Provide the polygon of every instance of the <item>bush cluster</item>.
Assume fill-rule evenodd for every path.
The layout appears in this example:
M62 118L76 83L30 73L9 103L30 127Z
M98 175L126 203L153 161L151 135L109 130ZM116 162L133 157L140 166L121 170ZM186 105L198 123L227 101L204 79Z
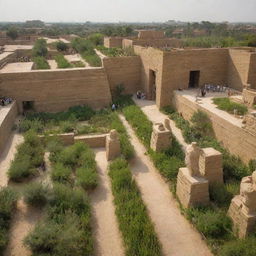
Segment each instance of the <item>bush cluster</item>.
M111 48L107 48L104 46L99 46L95 47L105 55L109 57L113 57L126 56L135 56L135 54L132 47L130 48L126 48L124 49L115 47Z
M65 55L59 54L54 57L54 58L57 63L59 69L60 68L64 69L67 68L71 68L73 67L72 64L70 64L64 56Z
M67 43L66 45L66 43L62 41L58 41L56 44L56 48L59 52L63 52L67 51L69 47Z
M35 69L39 70L42 69L50 69L50 68L49 64L45 58L46 57L40 56L35 57L33 59L34 64L35 62Z
M41 183L35 182L33 183L31 183L26 186L23 194L24 196L24 201L29 205L36 207L44 207L47 202L50 196L50 194L48 186Z
M94 49L94 45L92 41L86 39L80 38L75 38L72 42L71 44L74 49L81 54L82 57L92 66L101 66L101 60L99 56L96 53Z
M24 139L24 143L18 146L17 151L14 158L8 171L8 176L10 180L17 182L19 182L26 178L36 174L37 172L37 168L41 166L44 162L44 148L41 142L39 137L32 131L30 131L25 134Z
M44 39L37 39L33 47L32 51L32 55L35 57L41 56L42 57L46 57L47 53L48 53L47 44L46 40Z
M209 208L192 208L186 211L190 219L195 225L200 232L204 234L205 237L211 239L215 239L228 238L232 232L232 223L230 219L226 214L225 212L218 210L213 210Z
M224 110L232 114L234 114L234 110L237 110L237 114L241 115L245 115L248 111L248 109L245 105L233 102L228 98L213 98L214 105L215 103L219 109Z
M120 158L113 161L110 165L109 175L111 179L112 186L112 190L114 197L114 202L116 206L116 213L119 223L120 230L121 230L126 247L126 255L131 256L138 255L143 256L157 256L161 255L161 247L149 217L145 206L142 200L138 187L133 179L127 163L125 160Z
M10 223L13 211L14 211L18 197L17 193L12 189L7 187L4 187L0 188L0 254L3 255L5 247L7 246L8 240L8 231L10 227Z
M59 184L54 184L53 189L50 191L51 195L48 200L47 216L41 222L40 221L24 240L25 245L29 247L33 253L33 255L76 255L81 256L92 255L93 251L93 244L90 224L90 209L88 197L86 195L81 189Z
M95 157L93 151L85 143L79 142L71 146L64 148L60 148L56 142L57 148L56 146L52 148L50 158L53 162L53 166L51 175L52 181L67 184L75 184L82 187L86 190L90 190L95 188L97 186L98 180ZM77 176L74 181L74 175L72 175L73 170Z

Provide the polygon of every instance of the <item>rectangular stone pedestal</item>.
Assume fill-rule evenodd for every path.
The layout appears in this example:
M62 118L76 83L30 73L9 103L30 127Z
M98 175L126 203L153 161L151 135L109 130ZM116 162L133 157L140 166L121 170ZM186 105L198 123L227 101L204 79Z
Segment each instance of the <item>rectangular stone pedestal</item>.
M158 125L154 125L153 127L153 131L151 135L151 141L150 146L154 151L159 152L163 151L167 149L171 146L171 132L165 128L163 129L165 130L161 131L158 129Z
M112 160L120 156L121 152L120 143L119 139L115 140L112 140L109 135L106 138L106 156L108 161Z
M203 205L207 205L209 202L209 186L208 182L205 178L201 177L191 177L188 168L180 168L179 170L177 182L177 190L176 192L179 199L182 205L186 208L198 206Z
M199 164L200 172L209 182L209 184L216 183L223 183L223 167L222 154L218 151L212 148L205 148L203 149L199 159Z
M231 218L233 222L234 230L240 238L244 238L251 233L255 232L256 228L256 215L254 214L248 214L246 210L246 208L243 204L241 200L241 196L237 195L232 199L228 214Z

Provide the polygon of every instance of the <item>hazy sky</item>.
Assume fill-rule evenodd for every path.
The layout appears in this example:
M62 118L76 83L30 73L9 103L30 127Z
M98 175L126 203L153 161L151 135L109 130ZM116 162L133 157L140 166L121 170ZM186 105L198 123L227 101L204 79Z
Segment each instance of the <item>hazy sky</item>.
M59 22L63 21L78 22L90 21L109 22L127 21L132 22L166 21L172 19L186 21L199 21L203 20L216 21L251 21L256 22L256 0L0 0L0 21L23 21L33 19L40 19L44 21L48 21Z

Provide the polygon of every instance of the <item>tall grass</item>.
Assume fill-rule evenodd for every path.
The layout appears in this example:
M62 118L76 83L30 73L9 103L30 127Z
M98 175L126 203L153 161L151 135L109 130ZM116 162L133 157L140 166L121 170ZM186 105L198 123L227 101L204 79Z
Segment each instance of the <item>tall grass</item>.
M8 231L10 227L10 224L13 212L15 210L16 204L18 198L18 194L12 189L7 187L4 187L0 188L0 254L3 255L5 247L7 246L8 242L9 235Z
M116 206L116 213L125 244L126 254L128 256L157 256L162 255L160 245L152 224L149 217L145 206L142 200L138 187L133 179L127 163L125 160L120 158L112 162L109 167L109 175L111 179L112 188L112 192L114 196L114 202Z
M44 161L44 148L41 142L39 137L32 131L30 131L25 134L24 139L24 143L18 146L14 159L11 163L11 165L7 173L10 180L17 182L21 182L24 178L27 178L37 174L37 168L43 165Z
M234 114L235 109L236 110L238 115L244 115L248 112L248 108L245 105L234 102L233 102L228 98L214 98L212 99L214 103L215 104L216 104L219 109L227 111L229 113Z

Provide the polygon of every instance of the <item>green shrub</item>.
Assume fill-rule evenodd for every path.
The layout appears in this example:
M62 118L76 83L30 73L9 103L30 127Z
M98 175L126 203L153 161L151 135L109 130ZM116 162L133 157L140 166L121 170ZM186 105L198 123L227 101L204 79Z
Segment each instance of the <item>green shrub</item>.
M77 184L81 186L83 189L87 190L91 190L95 188L97 186L98 182L98 176L95 170L90 168L81 167L76 170L77 180Z
M230 219L225 213L226 212L218 211L214 211L210 209L200 209L192 208L188 210L187 211L188 215L190 219L195 225L197 229L201 232L208 238L215 239L219 239L222 237L226 237L231 234L232 227L232 223Z
M18 158L16 155L16 159L11 162L11 165L8 171L8 176L11 180L16 182L20 182L25 178L29 177L35 174L36 173L36 169L35 168L31 168L30 157L28 156L23 156Z
M11 217L13 211L16 205L16 203L18 199L18 195L12 188L6 187L1 187L0 190L0 223L4 225L8 223ZM6 221L7 223L4 222Z
M91 255L92 251L92 246L88 245L88 235L85 230L82 229L83 225L81 220L75 213L69 212L65 215L61 216L62 221L58 222L49 219L44 222L37 224L33 231L27 236L25 240L25 244L30 248L35 255L45 255L45 253L51 255L61 255L66 256L73 255L82 256L87 255Z
M138 106L132 105L124 108L123 107L123 112L127 120L132 126L135 130L136 133L141 140L148 149L150 145L151 134L152 132L152 123L148 120L146 116Z
M45 57L47 55L48 51L47 47L47 43L45 39L37 39L33 47L32 51L32 55L35 57L42 56L40 57Z
M43 131L44 127L42 122L38 119L31 120L25 119L21 121L19 125L19 131L22 132L26 132L30 130L32 130L38 133L41 133Z
M69 47L67 43L66 45L66 43L62 41L58 41L56 44L56 49L61 52L68 50Z
M59 184L55 183L53 187L53 195L50 199L49 201L51 209L52 213L51 211L52 216L60 214L63 214L68 211L71 211L81 217L84 213L89 212L90 207L89 206L88 199L86 195L83 190L77 188L73 188L66 186L63 184Z
M24 191L24 199L26 203L32 206L37 207L42 207L47 203L50 193L49 188L45 185L41 183L34 182L26 186L25 190Z
M131 172L129 171L127 162L123 159L117 159L110 164L110 168L109 175L111 179L112 186L112 190L114 197L114 202L116 206L116 214L119 222L119 226L123 236L126 247L126 255L131 256L137 255L144 256L142 255L152 256L161 255L161 248L153 226L148 216L146 208L141 198L141 196L136 184L132 178Z
M96 54L94 50L90 51L86 51L82 53L82 56L89 65L94 67L98 67L102 66L102 62L100 57Z
M72 68L72 65L67 61L63 55L59 54L60 55L56 55L54 58L57 63L59 69L60 68Z
M194 113L191 119L192 124L192 128L193 130L198 132L202 137L205 136L214 137L214 132L212 126L211 120L210 119L206 113L199 110L198 111Z
M42 165L44 161L44 149L40 139L33 131L30 131L25 134L24 139L24 143L18 146L17 151L14 158L8 171L8 178L19 183L23 179L33 175L37 172L36 168Z
M76 126L76 122L73 122L68 120L66 121L61 121L59 124L60 127L60 131L64 133L68 133L73 132Z
M236 240L226 243L222 248L219 254L221 256L255 256L256 254L256 241L255 237L252 237L241 240Z
M135 54L133 48L126 48L124 49L115 47L111 48L107 48L104 46L98 46L95 48L100 51L105 55L109 57L113 57L126 56L135 56Z
M184 167L184 162L180 159L174 156L168 156L168 155L164 153L154 152L152 149L151 151L150 149L149 154L153 162L156 167L165 178L170 181L176 179L179 169L179 168Z
M36 56L38 57L34 57L33 60L33 61L35 65L35 69L39 70L46 69L50 69L50 65L49 64L45 58L46 57L40 56Z
M222 207L229 207L231 201L233 197L233 194L227 190L226 186L224 184L218 183L213 183L215 184L211 184L209 188L210 199L215 203L216 203L217 206Z
M24 241L25 245L29 247L34 253L49 253L51 256L54 250L54 246L56 245L58 237L58 233L60 232L60 228L58 224L53 221L49 220L46 222L40 222L37 224L32 232L28 234Z
M71 174L72 172L70 168L66 167L60 162L54 164L52 169L51 176L51 177L54 182L65 183L70 183L71 181Z
M9 233L8 232L10 225L12 214L16 206L16 203L18 199L18 194L12 189L7 187L3 187L1 188L0 189L0 254L2 255L4 252L6 245L7 247Z
M237 114L241 115L245 115L248 111L248 109L245 105L233 102L228 98L213 98L214 105L215 103L219 109L224 110L232 114L234 114L234 110L236 109L237 110Z

